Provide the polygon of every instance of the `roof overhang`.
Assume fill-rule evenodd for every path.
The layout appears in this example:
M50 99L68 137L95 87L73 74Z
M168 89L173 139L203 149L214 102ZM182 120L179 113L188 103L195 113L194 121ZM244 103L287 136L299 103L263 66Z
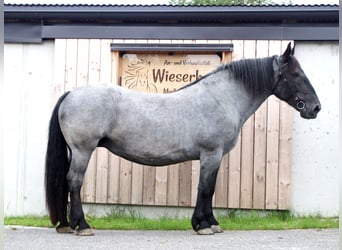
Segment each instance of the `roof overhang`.
M320 5L308 6L298 5L288 6L284 5L266 6L197 6L143 5L11 5L5 4L4 10L5 26L5 42L40 42L44 39L65 38L153 39L186 39L227 40L237 39L250 40L274 39L285 40L338 40L339 10L339 5Z

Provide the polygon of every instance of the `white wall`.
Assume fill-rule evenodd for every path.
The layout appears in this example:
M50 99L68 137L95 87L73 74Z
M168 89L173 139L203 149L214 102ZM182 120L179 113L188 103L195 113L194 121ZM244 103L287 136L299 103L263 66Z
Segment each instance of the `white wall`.
M291 207L295 212L303 215L319 213L324 216L337 216L339 209L339 169L338 164L339 144L338 140L339 134L339 47L338 42L331 43L327 42L296 42L295 54L315 89L321 101L322 109L318 115L317 119L308 121L300 118L298 114L294 115L293 133L292 166L292 194Z
M51 41L42 44L34 45L6 44L4 50L4 84L4 101L5 105L4 114L4 185L5 189L4 198L4 205L5 215L39 214L45 213L44 188L43 190L44 178L44 156L46 148L47 136L47 126L51 111L53 79L54 43Z
M5 215L45 214L44 187L44 158L46 147L48 122L52 108L54 55L54 42L45 42L39 45L5 44L5 94L4 143L5 147L4 152L5 198L4 202L5 210ZM319 214L326 216L338 216L338 207L339 175L337 162L338 148L338 43L311 43L297 42L295 53L316 90L322 104L322 110L316 120L303 120L298 114L294 113L293 135L292 192L291 209L300 215ZM153 212L152 208L145 210Z

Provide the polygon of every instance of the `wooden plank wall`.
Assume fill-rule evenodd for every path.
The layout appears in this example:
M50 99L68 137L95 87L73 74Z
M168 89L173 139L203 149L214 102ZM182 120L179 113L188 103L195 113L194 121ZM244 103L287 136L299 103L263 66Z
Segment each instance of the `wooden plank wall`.
M242 129L237 145L231 152L224 157L218 175L213 206L223 208L264 209L288 209L290 204L291 166L291 143L292 109L285 103L281 102L274 97L270 97L246 123ZM193 207L196 201L199 172L199 161L186 162L166 167L156 168L137 164L118 157L103 149L97 149L93 154L86 173L82 189L82 202L93 203L124 204ZM79 86L90 84L108 83L117 84L119 77L120 58L119 53L110 51L110 43L115 42L125 42L121 40L77 39L55 39L55 91L54 96L55 102L64 91L71 90ZM263 57L281 54L289 41L237 41L210 41L215 43L234 43L234 53L223 53L223 62L245 58ZM126 42L170 42L184 43L189 42L208 43L209 41L134 41L130 40Z

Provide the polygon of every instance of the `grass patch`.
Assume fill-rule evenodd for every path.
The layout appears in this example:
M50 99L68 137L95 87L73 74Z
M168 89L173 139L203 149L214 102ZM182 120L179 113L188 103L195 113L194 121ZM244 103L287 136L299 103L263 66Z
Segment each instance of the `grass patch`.
M338 228L338 218L324 218L319 216L299 217L293 215L289 212L285 211L286 212L264 212L252 211L228 210L228 212L223 214L219 214L217 218L221 226L225 230L276 230L299 229L315 229ZM128 214L122 211L115 211L107 216L101 217L87 216L87 220L94 229L138 230L192 230L190 219L186 218L182 219L177 218L161 217L157 219L147 219L133 213ZM5 217L4 221L5 225L15 225L39 227L52 227L48 217L46 216L39 217L35 216L25 216L23 217Z
M338 228L339 222L337 217L324 218L320 216L315 216L299 217L294 215L287 211L277 211L262 213L256 211L252 211L245 213L240 213L238 209L231 214L224 216L218 216L218 220L222 228L230 230L277 230L300 229L309 229Z
M43 227L52 227L52 225L48 216L17 216L15 217L5 217L4 220L4 224L7 225L17 225L24 226Z
M137 218L122 217L114 219L110 217L103 217L101 218L89 217L89 223L93 228L98 229L106 229L129 230L190 230L191 226L189 220L190 219L183 219L161 218L157 219Z

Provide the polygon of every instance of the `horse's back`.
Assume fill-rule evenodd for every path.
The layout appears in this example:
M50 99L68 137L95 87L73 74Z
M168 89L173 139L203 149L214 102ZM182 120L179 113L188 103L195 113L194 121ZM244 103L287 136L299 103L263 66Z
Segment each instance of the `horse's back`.
M175 99L162 94L148 94L126 89L118 86L100 85L79 87L74 90L66 97L61 106L59 111L59 115L61 126L74 131L82 131L83 127L90 134L101 136L112 133L112 129L118 127L130 129L134 129L140 123L145 123L145 125L156 125L162 121L171 123L175 119L174 115L179 112L173 112L180 104L179 99Z

